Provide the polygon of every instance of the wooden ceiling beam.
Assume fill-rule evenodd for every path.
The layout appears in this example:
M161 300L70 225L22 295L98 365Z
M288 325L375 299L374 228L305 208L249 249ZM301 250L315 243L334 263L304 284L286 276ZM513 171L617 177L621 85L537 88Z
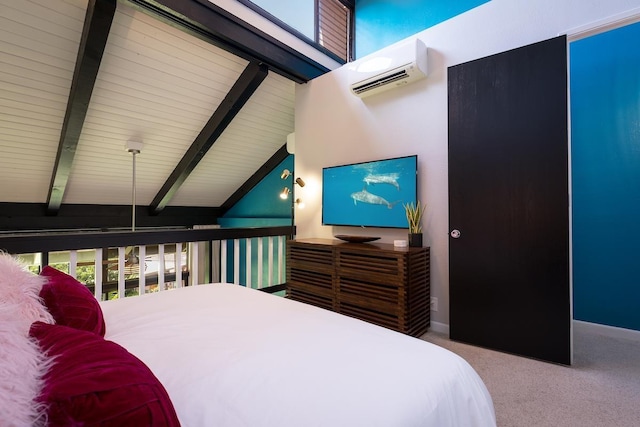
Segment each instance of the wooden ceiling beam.
M269 70L286 77L298 83L304 83L329 71L329 69L264 32L249 24L208 0L127 0L133 5L142 10L152 13L156 18L228 51L251 62L257 62L266 64Z
M116 0L89 0L85 17L84 25L75 66L70 93L62 126L59 144L47 198L47 215L56 215L59 210L65 192L82 129L97 75L111 26L116 9Z
M267 76L268 72L267 65L250 62L247 66L199 134L155 197L149 206L150 214L156 214L161 212L190 174L206 154L240 110Z

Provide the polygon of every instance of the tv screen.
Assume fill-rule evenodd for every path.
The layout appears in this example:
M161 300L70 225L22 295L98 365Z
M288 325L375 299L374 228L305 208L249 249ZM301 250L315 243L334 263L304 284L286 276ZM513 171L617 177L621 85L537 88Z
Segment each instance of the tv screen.
M373 227L409 228L403 204L417 201L417 155L323 168L322 181L322 225Z

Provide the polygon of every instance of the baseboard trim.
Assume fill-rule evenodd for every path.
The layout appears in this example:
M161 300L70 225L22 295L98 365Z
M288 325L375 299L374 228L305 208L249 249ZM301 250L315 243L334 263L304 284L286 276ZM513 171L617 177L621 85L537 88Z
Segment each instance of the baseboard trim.
M449 337L449 333L450 329L448 324L446 324L438 322L431 321L429 330L435 332L445 334Z
M573 326L575 330L594 333L616 338L621 338L640 342L640 331L587 322L578 320L573 320ZM450 332L450 325L444 323L431 321L429 330L433 332L444 334L449 336Z
M577 320L573 320L573 326L575 330L594 333L616 338L621 338L640 342L640 331L610 326Z

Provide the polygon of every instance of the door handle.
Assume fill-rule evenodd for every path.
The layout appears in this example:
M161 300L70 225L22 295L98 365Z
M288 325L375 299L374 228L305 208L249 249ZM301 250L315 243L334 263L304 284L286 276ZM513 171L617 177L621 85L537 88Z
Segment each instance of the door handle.
M455 239L458 239L461 235L460 231L456 229L455 229L450 232L450 236Z

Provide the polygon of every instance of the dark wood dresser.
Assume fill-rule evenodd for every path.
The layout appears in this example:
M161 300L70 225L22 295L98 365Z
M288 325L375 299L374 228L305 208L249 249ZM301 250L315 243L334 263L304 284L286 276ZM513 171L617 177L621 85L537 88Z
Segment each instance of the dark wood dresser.
M413 336L419 336L426 332L430 324L430 248L396 248L392 244L376 243L348 243L337 240L323 239L301 239L287 241L287 297L383 326Z

